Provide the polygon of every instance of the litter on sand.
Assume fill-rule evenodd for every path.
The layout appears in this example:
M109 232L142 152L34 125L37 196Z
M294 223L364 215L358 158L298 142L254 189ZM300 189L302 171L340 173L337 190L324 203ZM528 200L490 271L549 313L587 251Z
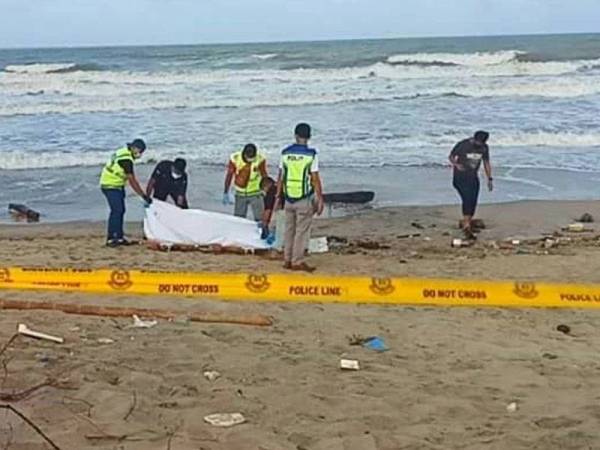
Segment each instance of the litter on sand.
M33 338L49 341L62 344L65 340L63 338L54 336L29 329L25 324L19 324L17 330L18 334Z
M326 253L329 251L328 242L327 237L322 237L318 238L314 238L310 239L309 244L309 253L313 254Z
M340 362L340 368L343 370L351 370L356 371L360 370L360 366L359 361L355 360L341 359Z
M574 232L588 232L593 231L592 229L588 228L586 228L584 223L578 222L570 224L566 227L562 228L563 231Z
M507 411L512 413L517 411L518 409L518 404L515 402L510 402L506 407L506 409Z
M219 378L222 375L217 371L205 371L203 374L204 377L208 380L212 382Z
M136 315L134 313L133 318L134 324L130 327L135 328L151 328L157 325L159 323L155 320L149 321L145 321L141 319Z
M204 417L204 421L208 423L213 426L220 427L230 427L241 424L246 422L245 417L240 413L219 413L215 414L212 414Z
M453 239L451 245L455 248L469 247L473 245L473 241L471 240L465 240L457 238Z
M113 344L115 341L113 339L107 338L101 338L97 339L97 341L99 344L107 345L109 344Z
M384 352L389 350L389 349L382 338L377 336L373 336L365 339L362 344L363 347L373 350L377 352Z

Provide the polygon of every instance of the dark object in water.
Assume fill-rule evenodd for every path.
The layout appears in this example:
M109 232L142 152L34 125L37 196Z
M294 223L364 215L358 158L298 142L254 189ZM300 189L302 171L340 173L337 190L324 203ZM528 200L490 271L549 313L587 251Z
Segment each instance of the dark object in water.
M8 206L9 213L17 220L25 220L28 222L39 222L40 218L40 213L33 210L22 204L14 204L10 203Z
M374 200L375 196L375 192L371 191L355 191L357 192L334 193L324 194L324 199L325 203L363 204L368 203Z
M584 223L593 223L594 221L594 219L592 215L588 213L584 213L579 220L579 222Z
M571 330L569 326L562 324L557 326L557 331L567 335L570 334Z

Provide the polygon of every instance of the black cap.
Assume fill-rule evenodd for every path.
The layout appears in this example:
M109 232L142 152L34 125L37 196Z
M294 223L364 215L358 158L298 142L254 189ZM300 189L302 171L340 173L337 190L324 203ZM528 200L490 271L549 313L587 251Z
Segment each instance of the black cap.
M305 123L301 123L296 126L295 131L295 135L303 139L310 139L311 137L311 128L309 124Z
M129 148L130 147L134 147L143 152L146 150L146 146L145 142L141 139L137 138L139 139L134 139L131 143L127 144Z
M242 153L244 157L248 158L252 158L256 157L257 153L257 148L255 144L250 143L246 145L245 146Z
M182 158L176 158L173 163L173 167L177 173L182 174L184 174L186 169L186 160Z
M474 139L479 142L486 143L489 138L489 133L485 131L479 130L481 131L477 131L474 135Z

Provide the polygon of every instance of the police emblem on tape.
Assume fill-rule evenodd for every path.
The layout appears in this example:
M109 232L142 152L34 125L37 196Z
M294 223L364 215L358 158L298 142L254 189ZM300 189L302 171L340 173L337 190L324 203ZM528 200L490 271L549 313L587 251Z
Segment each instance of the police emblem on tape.
M10 277L10 270L6 268L0 268L0 283L7 283L12 282L11 278Z
M268 281L268 276L263 274L250 274L247 281L245 285L248 290L253 293L264 293L269 289L271 285Z
M116 270L111 273L110 278L108 283L111 288L122 291L129 289L133 284L129 271L121 270Z
M536 288L535 283L531 282L515 282L515 285L513 291L518 297L525 299L533 299L538 297L539 293Z
M395 286L394 286L391 278L372 278L371 283L369 287L371 291L377 295L382 296L392 294L395 290Z

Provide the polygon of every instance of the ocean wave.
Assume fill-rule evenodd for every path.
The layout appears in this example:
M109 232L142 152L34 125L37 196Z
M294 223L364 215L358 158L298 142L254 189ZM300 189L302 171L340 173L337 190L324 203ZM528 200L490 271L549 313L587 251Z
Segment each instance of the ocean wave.
M427 66L481 66L498 65L518 61L520 56L527 54L518 50L504 50L506 51L488 52L462 53L424 53L400 54L388 57L386 62L395 65L417 65L421 64Z
M252 57L253 58L261 60L268 60L276 58L279 56L277 53L268 53L264 54L253 54L251 55Z
M58 63L29 63L31 64L15 65L8 65L4 68L4 72L8 73L23 74L63 74L76 72L99 71L103 69L96 64Z
M600 84L592 81L586 82L535 83L512 85L453 86L447 90L443 87L428 87L417 93L387 91L383 88L365 92L349 89L345 92L317 91L309 94L292 89L284 91L273 92L268 96L257 97L250 92L241 92L224 97L204 91L190 94L187 90L171 92L167 89L157 89L152 86L129 87L122 89L116 89L110 85L104 86L102 90L91 90L81 93L70 88L60 91L38 89L26 90L12 101L0 103L0 116L7 117L21 115L103 113L119 111L137 111L187 109L244 109L334 105L340 104L413 101L430 101L439 98L525 98L529 97L548 98L576 98L600 94ZM45 101L34 101L42 97Z
M556 169L564 168L590 170L585 160L590 153L585 149L600 146L600 133L591 133L571 131L560 132L534 131L495 132L490 129L491 135L489 143L495 160L500 159L518 167ZM355 160L341 159L335 157L336 149L323 148L323 167L385 167L389 166L434 168L446 166L446 155L455 143L464 138L464 135L449 133L444 135L399 136L386 143L387 150L381 150L381 145L374 146L372 151L361 151ZM104 151L92 150L77 152L50 150L36 150L34 159L31 151L0 151L0 169L7 170L56 168L102 166L110 155L110 150ZM221 146L204 146L201 153L191 151L184 156L198 165L216 167L221 167L225 157ZM181 149L154 147L149 141L149 152L141 164L181 156ZM278 145L271 142L266 144L268 160L276 161ZM523 149L531 150L535 148L544 148L543 152L529 152L523 153ZM375 135L368 137L377 142L381 142L382 137ZM554 160L555 165L547 163ZM399 153L396 149L403 149Z

